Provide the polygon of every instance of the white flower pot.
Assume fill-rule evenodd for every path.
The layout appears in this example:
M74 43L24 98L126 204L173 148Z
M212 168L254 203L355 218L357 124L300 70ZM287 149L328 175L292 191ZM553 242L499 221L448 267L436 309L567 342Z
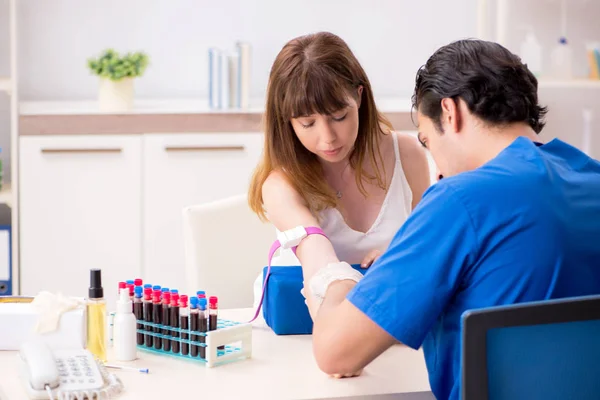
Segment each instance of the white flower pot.
M134 90L134 78L126 78L116 81L101 77L99 85L99 107L101 111L110 112L126 112L132 110L133 106Z

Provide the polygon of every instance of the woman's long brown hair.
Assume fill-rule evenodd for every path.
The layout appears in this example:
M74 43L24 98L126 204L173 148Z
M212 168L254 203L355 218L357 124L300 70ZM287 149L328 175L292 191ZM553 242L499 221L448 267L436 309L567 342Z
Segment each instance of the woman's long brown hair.
M250 207L262 220L266 219L262 194L262 186L272 171L279 170L303 198L313 214L328 208L336 207L338 200L333 190L325 180L322 166L317 156L306 149L298 139L291 124L291 118L316 114L329 115L347 106L347 100L350 95L359 103L359 129L356 141L349 157L350 166L355 170L356 183L361 193L368 196L364 186L365 179L386 190L386 184L382 158L379 149L380 138L385 134L383 127L391 131L392 127L388 120L377 111L370 83L362 67L345 42L336 35L326 32L321 32L293 39L284 46L276 58L270 73L263 124L265 135L265 143L262 158L254 173L249 187L248 200ZM364 166L367 159L373 167L374 175L367 175ZM359 86L363 88L361 98L357 98Z

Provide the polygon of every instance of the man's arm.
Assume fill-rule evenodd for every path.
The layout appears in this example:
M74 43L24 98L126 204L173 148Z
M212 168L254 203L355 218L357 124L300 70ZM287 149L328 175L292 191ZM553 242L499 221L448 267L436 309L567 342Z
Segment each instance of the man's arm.
M315 319L313 331L313 350L319 368L326 373L332 375L354 375L397 341L346 299L347 295L355 285L353 281L345 280L332 283L329 287Z
M319 368L331 375L350 375L358 372L398 340L413 349L418 349L460 285L462 278L473 264L477 253L477 238L471 218L461 200L461 196L452 189L449 181L442 181L429 189L418 206L392 240L388 248L357 284L332 268L330 274L339 275L339 280L335 280L326 288L320 308L310 304L314 299L309 295L307 301L313 310L317 310L314 320L313 337L313 349ZM325 290L322 283L315 276L309 283L315 287L314 293L320 293ZM325 281L332 281L330 275Z

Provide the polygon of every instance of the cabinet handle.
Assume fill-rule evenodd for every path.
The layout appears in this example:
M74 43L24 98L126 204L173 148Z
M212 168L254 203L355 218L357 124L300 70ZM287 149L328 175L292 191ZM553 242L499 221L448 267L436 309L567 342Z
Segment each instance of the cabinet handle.
M171 152L186 152L207 151L245 151L245 146L241 146L166 146L164 151Z
M122 148L42 148L40 152L48 154L52 153L56 154L57 153L118 153L122 152Z

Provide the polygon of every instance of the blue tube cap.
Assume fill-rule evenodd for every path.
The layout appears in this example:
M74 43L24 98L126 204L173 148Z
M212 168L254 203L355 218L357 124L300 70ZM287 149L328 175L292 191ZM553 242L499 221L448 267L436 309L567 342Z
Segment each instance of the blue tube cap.
M134 289L135 297L137 297L141 298L142 296L143 291L143 287L141 286L136 286Z
M169 292L169 288L165 287L164 287L160 290L163 292Z
M189 301L190 301L190 308L194 309L197 308L198 304L198 300L200 300L196 297L191 297Z
M178 290L176 289L171 289L171 293L178 293Z
M126 283L129 284L133 285L134 284L134 280L126 280Z
M161 290L161 286L159 285L155 285L151 288L154 290Z
M198 302L200 310L205 310L207 305L207 301L206 298L197 298L199 303Z
M146 288L152 288L152 284L144 284L143 287Z

